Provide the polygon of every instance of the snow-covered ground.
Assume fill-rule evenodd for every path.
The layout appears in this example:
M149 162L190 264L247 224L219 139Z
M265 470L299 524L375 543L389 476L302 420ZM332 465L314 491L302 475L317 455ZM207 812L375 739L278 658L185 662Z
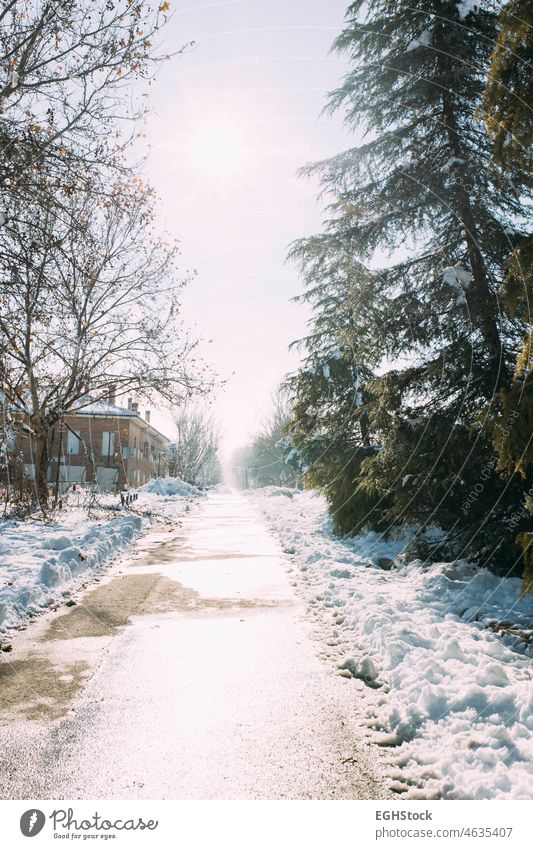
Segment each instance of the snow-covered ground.
M495 634L490 623L506 623L527 635L532 633L533 597L520 598L521 582L513 578L501 579L484 570L476 570L464 562L436 564L422 568L417 560L386 572L377 562L379 558L394 558L401 552L404 543L385 541L375 532L344 541L332 536L324 500L319 495L269 487L252 495L288 554L294 555L291 564L294 585L303 596L316 626L316 636L325 644L324 655L349 686L357 686L365 691L366 716L353 718L367 726L372 740L389 748L390 786L406 798L525 799L533 798L533 717L532 646L511 635Z
M55 515L52 521L10 518L0 521L0 634L25 626L27 620L68 599L96 576L106 571L119 555L128 551L136 537L149 528L152 520L174 518L185 511L190 501L200 495L200 491L176 478L155 479L137 490L138 499L127 508L120 509L118 496L104 495L98 497L98 505L91 510L90 519L83 504L85 497L79 490L70 494L67 507Z

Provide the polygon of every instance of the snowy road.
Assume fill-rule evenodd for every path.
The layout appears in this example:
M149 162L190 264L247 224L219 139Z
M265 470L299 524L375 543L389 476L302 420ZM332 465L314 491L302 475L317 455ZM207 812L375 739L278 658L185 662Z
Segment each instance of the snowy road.
M355 735L353 717L358 715L361 694L344 679L331 673L316 657L317 648L287 579L282 551L245 498L230 492L214 492L195 506L184 525L144 538L120 574L105 580L66 613L58 613L33 626L1 666L0 795L4 798L174 798L178 799L323 798L381 798L389 795L380 776L379 755Z

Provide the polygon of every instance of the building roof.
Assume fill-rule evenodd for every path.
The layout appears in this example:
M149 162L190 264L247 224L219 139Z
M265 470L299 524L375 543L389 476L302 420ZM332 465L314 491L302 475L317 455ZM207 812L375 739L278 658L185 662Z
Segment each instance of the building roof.
M122 407L104 400L94 401L89 396L84 399L81 399L78 406L67 412L66 415L108 418L116 418L135 419L153 433L168 443L172 440L163 434L141 416L139 412L131 409ZM0 391L0 406L3 405L5 397L3 392Z
M96 401L86 398L80 402L79 406L69 412L67 415L107 418L118 418L135 419L153 433L168 443L171 440L143 418L137 411L127 408L125 408L104 400Z
M81 400L77 407L69 412L81 415L122 417L129 418L139 417L139 413L131 409L122 407L104 400L98 401L94 401L89 398Z

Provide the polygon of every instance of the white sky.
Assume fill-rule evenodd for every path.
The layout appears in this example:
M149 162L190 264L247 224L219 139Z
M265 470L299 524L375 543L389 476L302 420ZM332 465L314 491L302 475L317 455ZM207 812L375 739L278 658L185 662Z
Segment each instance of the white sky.
M166 50L195 39L197 48L163 66L152 89L150 104L154 110L146 131L153 148L145 171L161 197L166 226L181 242L183 268L197 269L198 275L183 299L183 316L209 343L202 352L228 382L213 404L224 431L224 451L227 455L254 431L276 385L297 363L297 355L288 353L288 344L305 333L306 307L289 302L302 288L295 269L284 263L290 241L318 230L322 216L316 201L316 186L295 178L295 171L307 162L326 157L349 146L350 139L339 118L320 116L326 93L337 85L347 67L344 61L328 52L341 27L348 0L233 0L229 2L186 1L171 6L175 13L165 32ZM156 426L169 430L161 418Z

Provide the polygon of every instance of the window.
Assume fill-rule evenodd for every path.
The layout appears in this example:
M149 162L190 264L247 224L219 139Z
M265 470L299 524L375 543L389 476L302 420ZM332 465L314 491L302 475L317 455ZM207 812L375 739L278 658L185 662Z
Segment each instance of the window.
M114 455L115 441L115 432L104 432L102 440L102 456L107 457L111 457Z
M122 458L124 459L128 459L134 456L133 451L135 450L132 448L126 447L122 447Z
M78 455L80 452L80 434L69 430L67 440L67 455Z

